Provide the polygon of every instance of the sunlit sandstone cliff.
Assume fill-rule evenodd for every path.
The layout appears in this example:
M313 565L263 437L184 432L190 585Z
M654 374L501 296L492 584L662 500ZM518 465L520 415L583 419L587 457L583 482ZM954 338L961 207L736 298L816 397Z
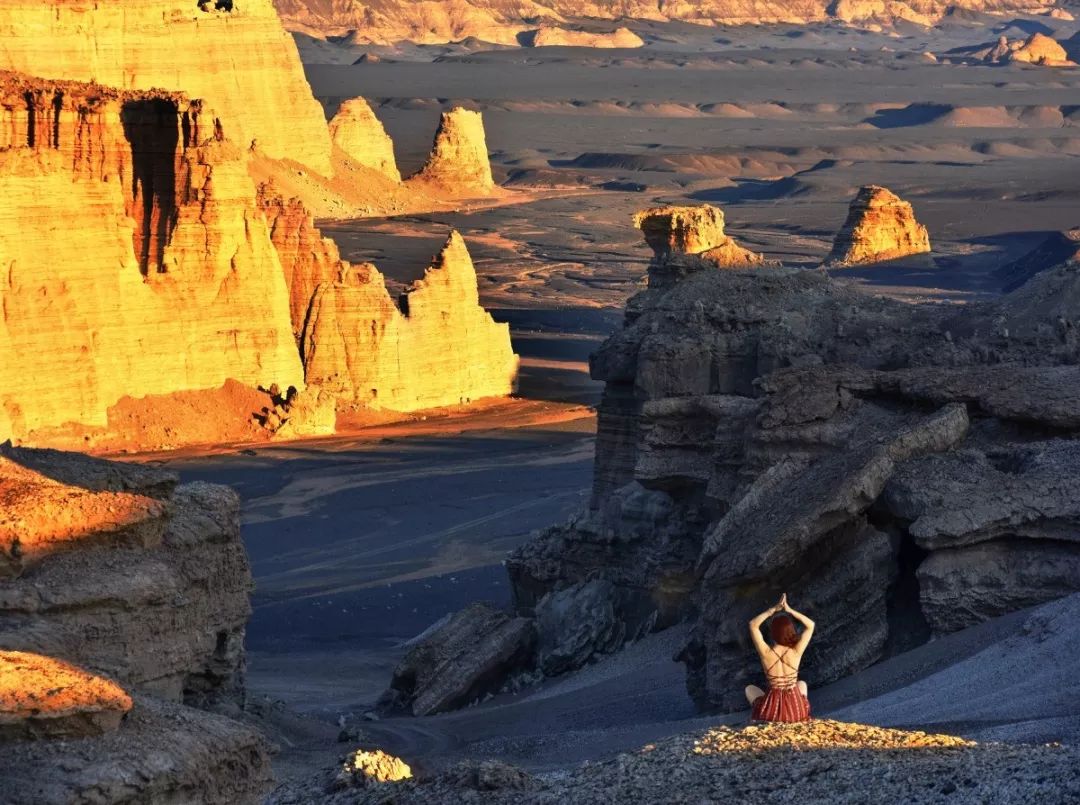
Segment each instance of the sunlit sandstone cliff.
M244 150L254 144L269 157L294 159L325 175L330 173L330 140L321 109L307 85L293 39L283 29L270 0L243 0L232 5L232 11L202 11L194 0L126 0L122 2L93 2L89 0L0 0L0 68L50 78L94 82L123 89L173 88L207 101L228 125L230 138Z
M397 183L401 181L401 176L396 164L392 141L364 98L358 97L344 101L328 125L333 143L357 163L375 169Z
M442 114L430 154L423 167L409 181L433 186L445 193L456 195L488 194L495 186L491 171L482 116L480 112L456 107Z
M462 238L454 231L421 280L414 282L395 305L387 292L382 275L370 263L350 267L337 282L321 284L315 292L305 326L302 349L308 383L330 389L341 398L373 407L406 410L463 403L482 397L507 395L513 390L518 360L511 347L508 325L495 322L479 303L475 270Z
M209 112L180 94L124 92L70 82L49 82L5 73L0 79L0 258L4 278L0 283L0 434L18 436L69 422L106 425L106 409L124 395L137 396L219 387L229 377L247 384L302 385L302 371L291 330L286 283L240 149L227 140Z
M851 203L846 221L835 237L833 247L825 262L831 265L849 265L875 263L931 251L927 229L916 221L913 206L884 187L869 185L861 188Z

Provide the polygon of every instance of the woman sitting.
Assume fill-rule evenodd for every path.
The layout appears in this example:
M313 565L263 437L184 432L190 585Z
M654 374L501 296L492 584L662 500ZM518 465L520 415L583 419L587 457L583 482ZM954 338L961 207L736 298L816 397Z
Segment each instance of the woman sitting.
M752 720L759 721L799 722L810 720L810 705L808 700L806 683L798 679L800 662L814 632L814 622L788 605L785 593L776 605L758 615L749 622L751 637L758 654L769 685L767 694L755 685L746 686L746 696L752 707ZM761 626L771 616L770 629L773 645L766 643L761 632ZM801 636L796 630L793 617L804 626Z

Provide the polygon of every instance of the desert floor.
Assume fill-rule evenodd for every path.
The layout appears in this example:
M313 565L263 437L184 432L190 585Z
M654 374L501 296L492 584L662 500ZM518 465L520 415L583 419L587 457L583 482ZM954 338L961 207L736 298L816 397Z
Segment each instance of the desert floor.
M934 244L933 255L834 274L902 299L961 303L1000 292L994 270L1033 247L1049 231L1080 225L1080 70L972 64L965 54L1005 33L1012 39L1043 29L1079 51L1078 24L1041 17L1012 20L969 17L930 32L914 27L892 36L833 27L732 29L639 25L649 44L639 50L431 48L359 48L299 38L313 90L331 113L344 97L367 96L395 140L403 174L420 167L440 111L458 101L483 110L496 177L512 190L559 189L540 201L401 218L323 222L349 260L373 259L395 283L415 278L452 225L462 232L477 262L482 302L511 327L523 363L520 397L529 402L484 406L478 414L415 422L312 442L167 458L186 478L230 483L244 498L244 530L257 584L248 636L250 690L283 732L278 774L288 776L335 763L339 720L360 727L369 739L423 767L459 754L502 757L536 768L597 757L702 724L685 694L681 666L669 660L682 638L679 628L658 634L572 677L438 718L361 720L387 682L404 642L447 613L477 599L509 600L500 558L535 530L563 519L588 499L597 386L587 378L587 355L620 322L621 306L641 284L649 252L629 223L634 210L659 203L713 203L725 209L729 233L751 248L809 271L823 259L858 185L883 184L913 203ZM1022 640L1023 612L918 648L811 696L818 712L890 725L927 726L978 737L1076 740L1080 703L1041 713L1033 703L1041 686L1057 683L1056 668L1015 672L1004 696L999 679L1013 670L1000 641ZM350 64L367 50L382 56L378 63Z

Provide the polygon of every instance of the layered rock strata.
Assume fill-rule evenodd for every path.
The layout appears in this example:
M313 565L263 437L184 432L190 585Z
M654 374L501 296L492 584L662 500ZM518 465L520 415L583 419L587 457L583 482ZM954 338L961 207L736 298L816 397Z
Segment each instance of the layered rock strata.
M927 229L916 221L912 205L883 187L869 185L861 188L850 205L847 218L834 240L832 249L826 260L826 265L854 265L880 262L931 251Z
M329 131L334 145L356 162L377 171L396 183L402 180L396 163L392 141L364 98L358 97L343 102L329 124Z
M487 194L495 187L491 171L482 116L480 112L456 107L442 114L429 157L422 168L410 179L416 182L434 185L444 191L459 195Z
M764 256L741 247L724 231L725 219L723 211L710 205L701 205L696 207L674 206L651 208L638 212L634 218L634 226L640 230L655 255L649 267L649 287L668 287L689 273L708 268L749 268L776 264L765 260Z
M244 632L249 612L250 572L239 534L238 498L228 489L201 483L177 486L174 474L69 454L0 446L0 489L18 484L21 521L38 533L55 517L65 550L45 553L0 586L0 739L17 739L0 751L0 800L15 803L114 803L138 801L258 802L270 779L268 748L262 736L230 719L200 711L191 705L235 711L243 700ZM134 503L155 526L156 540L117 540L116 520ZM78 509L80 528L73 532L61 515L71 500Z
M48 524L58 514L57 530L64 532L64 550L47 553L0 588L0 648L34 652L62 659L107 676L129 689L194 703L242 692L243 638L249 612L250 572L239 534L238 497L227 488L193 483L173 489L175 475L124 473L124 492L110 488L100 460L85 458L57 462L55 452L8 447L0 464L0 485L8 489L12 479L22 488L22 522ZM133 506L141 515L140 529L155 534L152 541L117 539L116 522ZM78 532L67 528L62 509L76 500L80 519Z
M625 325L592 356L590 373L607 384L599 407L593 495L588 508L514 550L506 563L514 594L514 616L531 619L537 632L537 671L565 672L645 632L689 617L694 625L679 657L687 666L687 690L703 710L743 709L743 685L762 681L745 622L785 592L819 624L802 672L812 689L940 634L1079 590L1072 463L1080 460L1080 385L1080 271L1074 263L1040 272L1019 290L997 300L958 307L908 304L872 295L820 273L777 268L769 271L697 271L642 291L628 303ZM671 228L648 231L660 262L667 247L686 241ZM559 613L574 612L576 628L568 630Z
M82 3L63 0L3 0L0 4L0 36L6 44L0 56L0 68L52 79L92 82L125 90L180 89L207 102L227 125L230 138L244 151L253 146L271 158L295 160L327 176L331 173L330 140L322 110L307 84L294 42L282 26L271 0L246 0L234 3L200 4L186 0L128 0L123 3Z
M370 263L350 267L337 282L319 284L312 298L301 345L307 382L329 391L342 400L370 407L404 411L465 403L482 397L505 396L514 390L518 360L511 347L508 324L496 323L479 302L475 270L463 239L454 231L421 279L407 287L396 304L390 297L381 274Z
M573 47L586 47L606 49L621 48L638 48L645 44L642 38L626 27L620 27L612 31L601 32L567 29L555 26L544 26L532 32L527 32L519 37L519 40L532 47L566 46Z
M0 292L4 312L0 324L0 435L22 438L71 422L107 426L107 409L125 395L134 397L220 387L229 377L250 385L303 385L303 374L291 331L286 283L240 149L227 140L219 121L202 104L173 93L120 92L94 85L46 81L5 73L0 79L0 192L6 200L0 213L0 261L6 268Z

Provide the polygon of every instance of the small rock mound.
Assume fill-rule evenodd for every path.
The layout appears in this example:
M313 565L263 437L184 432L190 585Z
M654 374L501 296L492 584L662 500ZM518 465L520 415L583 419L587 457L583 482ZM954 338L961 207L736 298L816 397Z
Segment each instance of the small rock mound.
M0 738L34 739L49 738L72 738L97 735L116 730L124 716L132 708L132 701L125 691L113 682L93 675L69 663L37 654L15 651L0 651Z
M329 131L334 144L356 162L379 172L396 182L401 182L401 176L396 164L392 141L364 98L358 97L343 102L337 113L329 124Z
M835 238L832 250L826 260L827 265L854 265L880 262L931 251L927 229L916 221L912 205L897 196L886 188L874 185L861 187L850 206L847 219Z
M373 783L390 783L412 778L412 770L403 760L379 750L368 751L358 750L348 756L336 780L336 788L364 787Z
M432 150L425 164L412 179L436 185L444 190L461 195L472 193L483 194L489 193L495 186L491 171L482 116L480 112L468 110L462 107L456 107L442 115L435 137Z

